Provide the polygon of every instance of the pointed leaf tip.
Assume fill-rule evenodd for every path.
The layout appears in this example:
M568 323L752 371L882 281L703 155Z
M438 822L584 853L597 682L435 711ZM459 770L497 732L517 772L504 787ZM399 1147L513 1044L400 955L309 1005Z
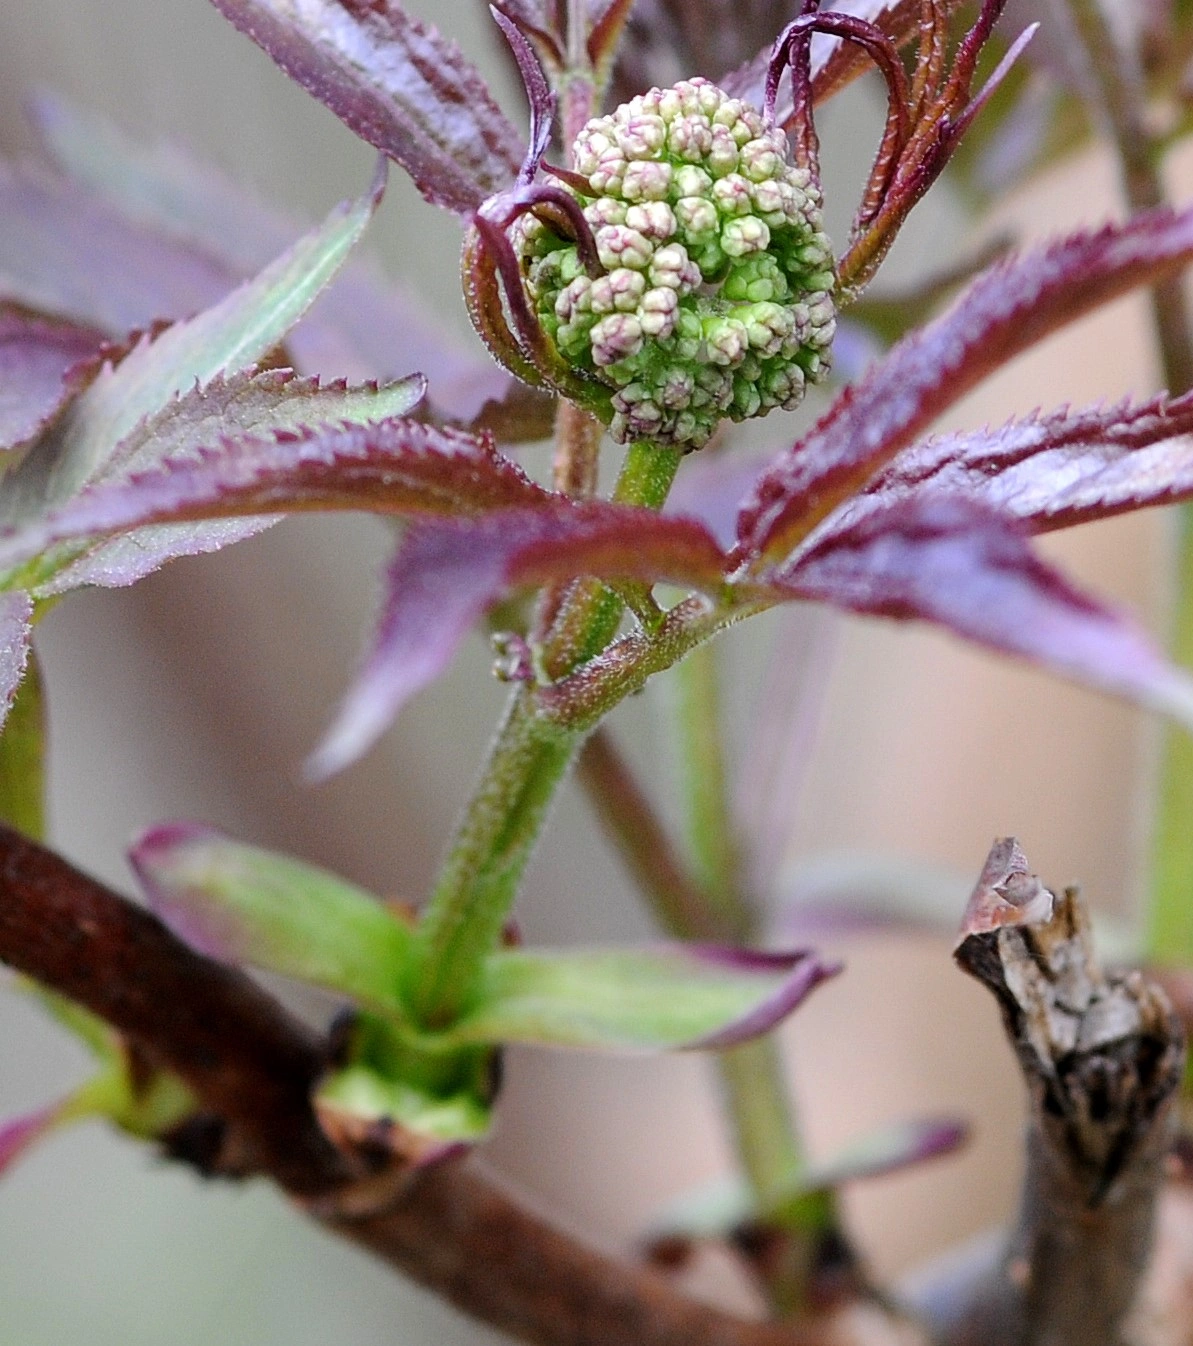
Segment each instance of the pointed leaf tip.
M159 412L175 399L219 376L247 368L281 342L338 270L363 233L376 208L377 178L365 196L337 205L322 224L306 234L253 278L195 317L145 338L115 366L107 366L6 480L6 497L0 517L9 523L22 521L66 500L105 471L122 440L145 418Z
M713 1050L735 1045L768 1031L796 1008L817 985L841 969L806 950L774 953L701 945L676 944L652 948L560 951L502 950L490 956L477 1002L443 1037L453 1043L524 1043L617 1051Z
M130 861L156 914L188 944L217 961L255 966L319 985L390 1014L404 1015L399 989L412 934L379 900L335 875L294 858L236 842L205 826L183 821L162 823L146 832L130 850Z
M64 1105L60 1102L35 1112L0 1121L0 1176L41 1138L51 1131L59 1120Z
M715 591L724 580L724 555L709 532L694 520L661 516L646 510L598 501L577 504L559 497L546 497L539 508L499 510L471 520L418 524L408 530L387 572L380 619L366 659L329 732L307 765L308 777L319 781L348 765L374 743L405 703L444 671L473 625L496 600L509 590L585 575L606 579L662 581Z

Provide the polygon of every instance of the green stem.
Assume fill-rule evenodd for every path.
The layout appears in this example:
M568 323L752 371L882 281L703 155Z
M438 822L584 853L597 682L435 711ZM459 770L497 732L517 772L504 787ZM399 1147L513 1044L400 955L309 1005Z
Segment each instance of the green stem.
M784 1078L783 1063L773 1034L721 1053L718 1057L718 1072L724 1104L730 1121L736 1151L760 1211L773 1209L789 1196L805 1167L794 1116Z
M544 639L539 658L546 680L554 682L604 650L617 632L625 605L623 597L598 580L577 580L559 605L553 628ZM614 503L629 504L652 509L661 509L683 456L677 448L656 446L648 441L636 441L629 446L612 498Z
M412 1011L424 1027L441 1027L459 1017L477 991L486 957L497 943L556 789L584 736L584 728L541 713L535 691L524 687L514 696L418 928L408 990ZM564 604L551 636L557 660L570 670L600 652L613 637L622 614L622 599L604 586L580 582ZM663 502L678 465L679 453L641 442L631 445L613 499L657 509Z
M1146 948L1150 960L1193 963L1193 739L1182 729L1164 725L1155 819L1151 843ZM1133 211L1147 210L1168 204L1160 169L1160 149L1148 130L1139 68L1110 31L1098 0L1068 0L1070 12L1088 58L1087 66L1097 88L1100 104L1119 162L1122 190ZM1154 287L1150 293L1153 324L1168 392L1176 396L1193 388L1193 341L1183 286L1167 284ZM1185 504L1178 513L1174 626L1170 649L1176 661L1187 667L1193 664L1193 509Z
M717 1055L717 1065L722 1097L738 1157L760 1215L787 1230L778 1259L765 1278L772 1308L779 1316L790 1316L806 1304L818 1235L837 1225L836 1203L831 1196L811 1204L789 1205L805 1163L781 1054L773 1034ZM708 643L693 651L674 672L678 685L677 709L682 783L689 845L710 912L741 941L757 938L757 916L741 887L739 852L731 808L723 742L717 648Z
M1164 738L1158 788L1157 813L1152 842L1152 865L1146 949L1151 961L1193 963L1193 736L1167 728ZM1178 514L1177 601L1170 647L1175 660L1186 667L1193 665L1193 513L1187 505Z
M45 779L44 764L45 710L41 674L35 652L31 651L27 670L0 734L0 818L30 838L43 840L45 833Z
M513 699L418 928L410 994L413 1012L427 1028L452 1023L475 993L486 956L498 942L524 868L536 840L552 798L577 745L579 736L535 714L531 692L521 689Z
M674 671L681 785L688 846L698 878L723 927L739 940L750 937L755 921L739 887L739 851L730 804L721 729L718 649L710 643L695 650Z

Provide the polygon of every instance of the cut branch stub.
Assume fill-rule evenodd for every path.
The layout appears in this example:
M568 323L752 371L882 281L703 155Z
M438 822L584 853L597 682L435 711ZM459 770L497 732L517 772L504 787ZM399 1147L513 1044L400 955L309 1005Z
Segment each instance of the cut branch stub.
M1105 974L1095 960L1087 915L1076 889L1053 895L1030 871L1023 853L1011 838L996 842L969 903L955 955L959 964L995 993L1030 1093L1028 1168L1018 1223L1001 1267L956 1342L1021 1344L1118 1343L1149 1258L1155 1202L1171 1137L1172 1103L1183 1069L1184 1034L1163 992L1136 971Z

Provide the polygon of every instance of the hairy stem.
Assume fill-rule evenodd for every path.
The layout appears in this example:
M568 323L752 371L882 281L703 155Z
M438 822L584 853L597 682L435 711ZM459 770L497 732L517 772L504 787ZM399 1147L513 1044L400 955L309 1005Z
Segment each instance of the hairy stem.
M577 736L536 716L530 692L521 689L513 698L419 926L410 993L414 1011L428 1028L451 1022L464 1009L476 989L484 957L498 941L524 869L552 799L578 741Z
M457 831L418 928L416 951L408 991L414 1011L427 1028L449 1024L464 1010L477 989L485 957L497 943L554 794L588 726L570 725L563 719L540 714L535 690L526 687L516 692ZM556 658L568 670L599 654L613 637L622 614L622 599L603 585L580 580L563 604L550 637ZM614 497L617 501L657 508L663 503L678 465L678 453L640 442L630 446Z
M36 653L31 650L27 670L0 734L0 818L28 836L41 840L45 832L45 772L44 767L45 711L43 683Z

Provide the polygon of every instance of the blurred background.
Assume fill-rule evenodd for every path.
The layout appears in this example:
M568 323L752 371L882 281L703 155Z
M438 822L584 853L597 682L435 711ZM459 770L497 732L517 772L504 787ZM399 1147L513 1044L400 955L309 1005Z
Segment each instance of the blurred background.
M259 844L291 850L385 894L422 898L504 699L480 637L362 764L315 790L298 773L346 683L368 624L388 534L373 520L293 521L219 556L179 562L127 592L87 592L59 606L39 631L52 725L52 837L71 859L130 893L124 850L132 834L162 817L197 817ZM872 857L925 870L925 891L954 895L957 918L993 836L1017 834L1036 868L1055 885L1079 880L1101 911L1132 920L1145 822L1140 805L1155 729L1124 707L920 630L852 620L836 623L822 714L808 743L798 807L766 823L779 868L775 904L801 864ZM26 1346L371 1343L448 1346L499 1340L303 1222L267 1187L206 1184L96 1125L55 1136L0 1184L0 1343ZM895 1273L1009 1214L1016 1194L1021 1093L990 1002L950 966L948 936L919 933L849 942L847 974L816 994L781 1036L813 1157L901 1116L929 1113L970 1117L975 1137L962 1156L849 1190L845 1201L860 1244L881 1274ZM142 138L184 145L303 221L367 183L373 156L201 0L41 1L0 5L0 151L11 158L33 152L22 100L46 86ZM665 1204L730 1167L709 1066L695 1056L646 1061L515 1051L488 1162L586 1235L625 1251ZM533 863L518 917L528 941L549 944L650 939L653 931L573 785L567 786ZM1085 402L1156 387L1145 307L1130 300L1040 347L959 408L949 423L968 426L1064 401ZM424 205L397 170L368 242L392 276L418 286L430 310L464 342L472 340L457 288L457 223ZM1165 520L1154 514L1047 539L1044 547L1083 582L1162 626ZM27 1000L0 990L0 1115L49 1099L80 1077L82 1053ZM1009 226L1026 238L1102 218L1118 209L1110 163L1090 152L1007 201L985 233ZM862 87L823 121L830 221L840 236L878 133L879 89ZM792 632L762 620L724 644L745 782L766 792L750 747L749 722L775 692L770 648ZM906 281L977 241L946 191L924 204L884 272ZM523 108L477 0L423 0L408 7L431 17L485 69L518 122ZM642 768L667 788L666 686L653 687L614 716L614 729ZM791 432L769 419L753 437L778 447Z

